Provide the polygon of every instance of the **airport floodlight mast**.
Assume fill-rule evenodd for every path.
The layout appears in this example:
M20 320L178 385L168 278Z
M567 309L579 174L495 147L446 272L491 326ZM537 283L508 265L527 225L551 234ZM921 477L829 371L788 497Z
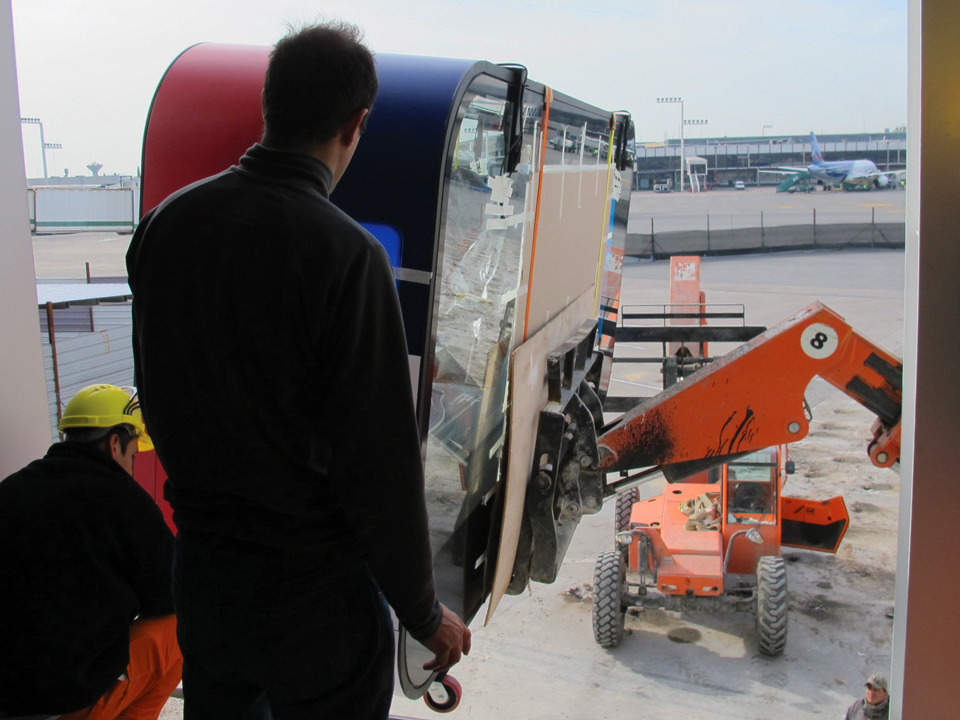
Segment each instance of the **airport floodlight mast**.
M43 143L43 150L57 150L62 149L62 144L58 143ZM56 167L56 163L54 163L55 169ZM45 165L45 158L44 163ZM54 157L55 160L55 154Z
M682 125L704 125L708 124L708 121L704 119L684 119ZM690 166L685 161L685 156L683 159L685 166L681 172L681 177L684 170L684 168L690 180L690 185L692 191L694 188L693 178L690 178Z
M46 150L51 149L62 149L62 145L58 143L46 143L44 139L43 125L40 119L36 118L20 118L21 124L34 124L39 126L40 141L41 147L44 178L47 179L48 175L46 155Z
M769 129L773 129L773 126L771 125L763 125L762 130L762 136L765 136L765 130L769 128Z
M683 192L684 188L685 157L684 136L684 125L698 125L707 124L707 120L685 120L684 113L683 99L679 97L661 97L656 99L658 103L675 103L680 105L681 114L680 131L680 191Z
M680 191L683 192L684 188L684 135L683 131L684 123L683 99L679 97L661 97L656 99L658 103L679 103L681 112L680 135Z

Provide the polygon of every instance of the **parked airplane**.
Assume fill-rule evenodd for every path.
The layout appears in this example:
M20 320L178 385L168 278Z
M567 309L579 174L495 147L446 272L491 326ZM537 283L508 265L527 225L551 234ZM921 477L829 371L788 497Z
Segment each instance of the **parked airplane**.
M776 170L760 170L760 172L784 175L807 173L828 189L833 186L876 187L887 187L893 178L906 172L905 170L881 172L873 161L866 159L839 161L824 161L815 133L811 131L810 136L813 163L805 167L781 167Z

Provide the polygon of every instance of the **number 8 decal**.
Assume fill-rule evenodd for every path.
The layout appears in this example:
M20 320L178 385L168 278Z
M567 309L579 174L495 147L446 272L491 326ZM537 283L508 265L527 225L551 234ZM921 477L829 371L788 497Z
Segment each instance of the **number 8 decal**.
M804 352L809 356L816 359L823 359L829 357L835 352L839 345L838 333L830 326L819 323L813 323L804 330L801 336L801 346Z

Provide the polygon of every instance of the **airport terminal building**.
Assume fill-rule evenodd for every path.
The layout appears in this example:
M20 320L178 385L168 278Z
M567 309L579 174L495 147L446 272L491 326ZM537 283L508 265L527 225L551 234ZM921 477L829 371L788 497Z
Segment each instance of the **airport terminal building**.
M681 157L685 158L687 166L683 185L693 184L698 189L731 186L739 180L747 185L778 185L783 178L775 174L768 174L760 171L782 167L804 167L811 163L811 144L809 136L792 135L730 138L689 138L684 141L681 153L681 139L636 144L636 170L634 176L634 190L652 190L658 186L676 190L680 187ZM865 159L872 160L881 171L905 169L907 142L905 127L877 133L822 134L816 137L826 161Z

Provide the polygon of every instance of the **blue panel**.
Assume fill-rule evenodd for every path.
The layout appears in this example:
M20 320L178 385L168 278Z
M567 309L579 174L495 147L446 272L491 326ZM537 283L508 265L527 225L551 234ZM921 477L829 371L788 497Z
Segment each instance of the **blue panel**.
M386 250L390 258L392 266L396 268L401 267L402 257L402 239L400 234L394 227L378 223L363 222L359 223L374 236Z
M463 89L487 64L468 60L377 54L379 92L365 130L349 167L330 198L334 203L377 236L390 253L395 266L432 273L435 258L447 137L454 121ZM409 350L414 355L427 356L433 351L427 348L432 289L426 285L416 291L403 287L412 283L398 282ZM371 228L377 225L390 228L401 240L394 255L384 238Z
M441 186L445 162L444 149L462 82L473 75L474 61L381 54L377 56L379 92L367 125L351 164L332 195L332 201L359 222L389 225L396 228L404 239L402 267L432 272Z

